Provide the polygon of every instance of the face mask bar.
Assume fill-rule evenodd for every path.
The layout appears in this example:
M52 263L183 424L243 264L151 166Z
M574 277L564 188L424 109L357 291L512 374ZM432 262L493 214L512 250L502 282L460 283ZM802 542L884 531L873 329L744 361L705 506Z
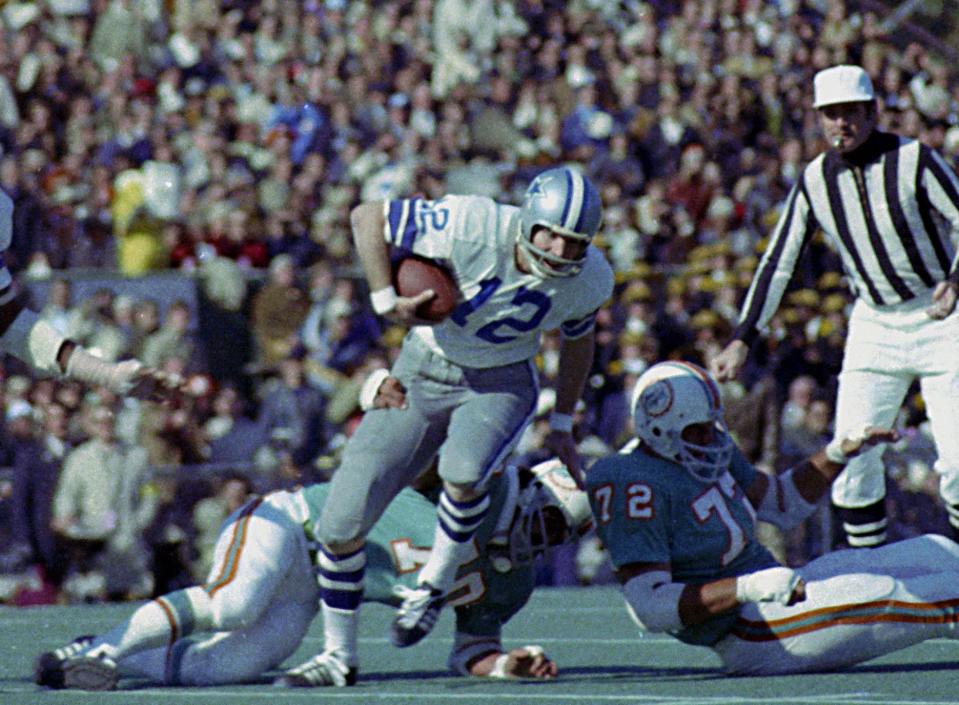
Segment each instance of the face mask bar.
M694 477L703 482L712 482L719 478L728 467L732 456L733 443L731 438L721 425L717 423L717 430L714 442L707 445L699 445L680 439L679 446L678 460Z

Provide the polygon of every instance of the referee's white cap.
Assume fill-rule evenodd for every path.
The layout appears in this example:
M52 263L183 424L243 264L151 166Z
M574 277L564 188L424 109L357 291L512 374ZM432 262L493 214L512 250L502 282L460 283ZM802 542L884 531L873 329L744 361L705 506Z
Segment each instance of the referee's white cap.
M813 107L817 109L828 105L851 102L863 102L875 100L875 95L872 83L868 75L862 67L851 65L837 65L817 72L814 77L814 100Z

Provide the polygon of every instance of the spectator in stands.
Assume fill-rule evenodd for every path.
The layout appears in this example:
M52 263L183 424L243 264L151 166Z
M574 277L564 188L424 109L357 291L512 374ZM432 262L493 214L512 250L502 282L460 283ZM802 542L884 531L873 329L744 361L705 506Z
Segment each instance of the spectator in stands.
M213 415L206 421L203 428L209 453L208 460L212 463L249 463L257 449L267 440L263 428L247 415L244 402L235 386L227 385L217 390L212 403Z
M93 570L103 578L93 583L91 596L99 598L109 595L122 595L130 591L144 593L145 557L140 541L140 533L152 518L155 507L147 495L141 495L147 464L146 453L139 447L123 447L116 440L114 411L105 406L97 406L89 410L89 425L90 439L67 453L54 495L52 526L70 548L72 556L71 570L90 578Z
M42 566L45 578L56 587L61 583L65 572L64 558L57 550L56 539L51 527L53 500L62 463L73 445L70 437L67 410L60 404L52 403L45 410L42 428L36 438L27 438L13 448L13 533L16 549L23 552L24 559Z
M308 466L325 448L329 435L325 418L326 399L322 393L310 384L306 377L304 367L306 348L297 343L278 364L279 379L274 381L265 393L257 421L272 448L280 455L288 455L297 467Z
M191 308L185 300L176 300L169 305L165 314L162 326L144 339L141 354L141 358L147 366L161 367L169 358L179 358L185 361L195 360L196 344L189 331L191 318Z
M57 332L66 337L76 334L79 325L80 311L72 306L72 284L69 279L57 278L50 283L46 302L40 312L40 317L47 321Z
M292 259L287 255L280 255L270 263L268 282L253 297L251 303L251 322L257 349L257 359L261 364L269 366L284 358L296 343L296 335L308 312L309 302L307 294L296 282L296 272Z
M144 342L151 335L159 330L160 324L160 311L158 302L150 297L136 302L133 318L133 324L134 328L130 345L132 355L138 359L142 359Z

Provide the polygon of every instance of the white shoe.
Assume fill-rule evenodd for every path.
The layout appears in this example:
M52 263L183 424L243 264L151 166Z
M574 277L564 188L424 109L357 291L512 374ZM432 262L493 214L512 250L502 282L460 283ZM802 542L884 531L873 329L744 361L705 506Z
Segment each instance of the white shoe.
M434 628L445 601L445 594L428 583L422 583L413 590L403 585L395 585L394 591L403 601L391 626L390 638L393 645L401 648L413 645L426 636Z
M326 651L287 671L273 682L274 686L287 688L320 687L326 686L341 687L353 686L357 683L358 668L347 664L340 653L333 651Z

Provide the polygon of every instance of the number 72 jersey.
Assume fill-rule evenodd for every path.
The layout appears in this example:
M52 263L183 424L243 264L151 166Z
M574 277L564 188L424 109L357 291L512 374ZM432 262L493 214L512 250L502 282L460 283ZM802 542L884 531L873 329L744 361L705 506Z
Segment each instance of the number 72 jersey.
M448 319L436 325L415 327L412 332L434 351L461 366L485 368L510 364L532 358L538 352L541 331L560 328L566 337L576 338L592 330L596 310L612 295L613 271L600 250L590 245L583 268L576 276L541 278L519 271L515 262L515 244L519 226L519 208L476 196L448 196L434 201L416 199L389 201L384 204L385 239L395 248L438 261L451 270L460 292L459 303Z
M716 482L705 483L695 478L678 464L653 455L641 447L628 454L617 454L597 461L586 475L587 489L598 532L616 568L635 563L669 564L675 583L702 583L755 571L778 564L771 555L755 538L755 513L743 489L751 484L757 472L736 449L729 468ZM729 615L699 627L686 629L677 636L687 642L709 645L724 634Z

